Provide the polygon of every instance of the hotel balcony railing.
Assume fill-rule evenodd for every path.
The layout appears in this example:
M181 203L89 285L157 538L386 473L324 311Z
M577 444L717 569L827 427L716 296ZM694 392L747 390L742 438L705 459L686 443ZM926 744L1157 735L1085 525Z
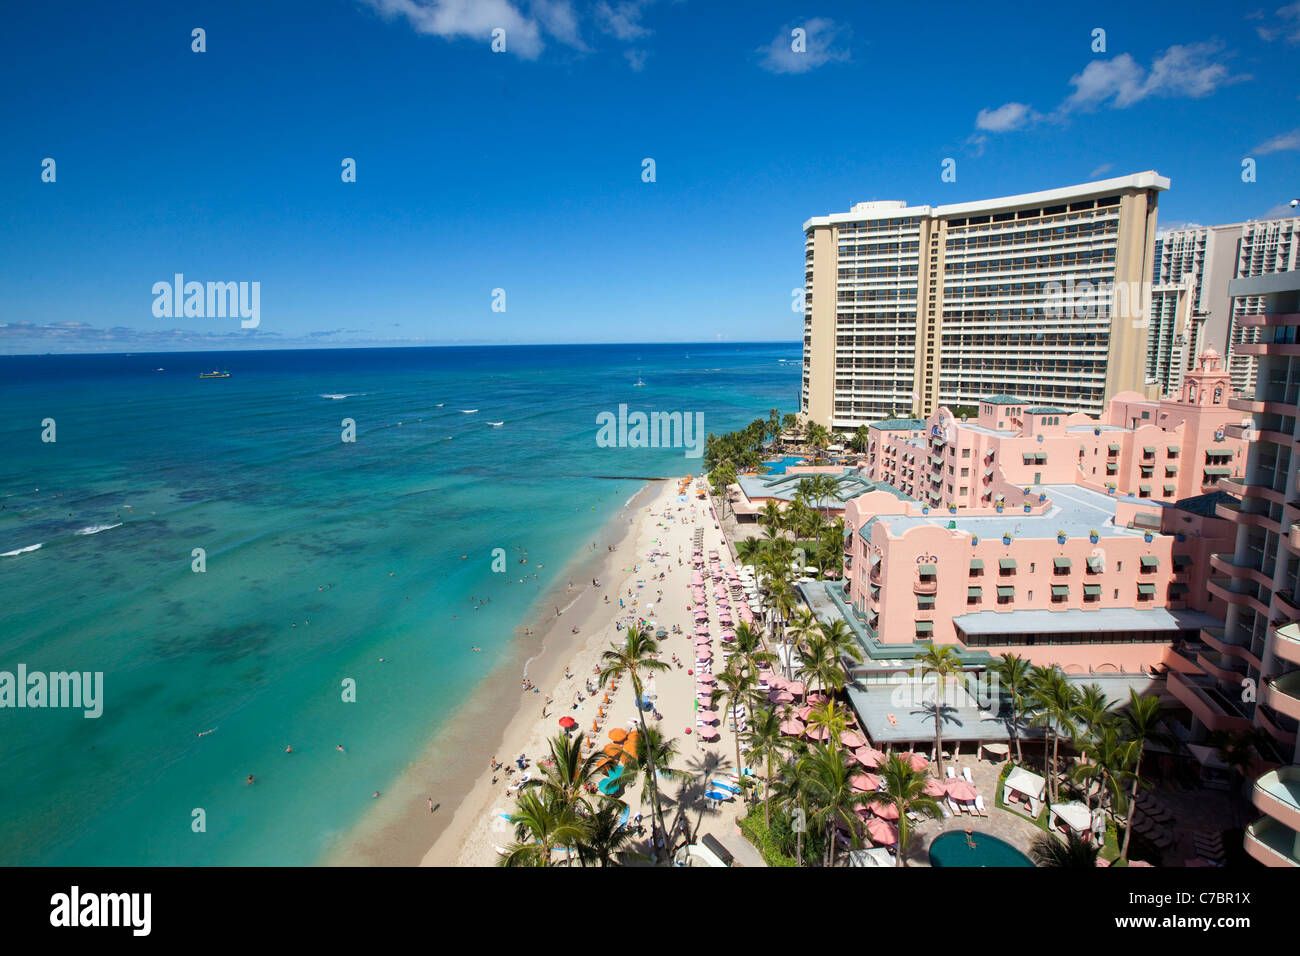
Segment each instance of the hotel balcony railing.
M1292 551L1300 552L1300 522L1293 522L1288 528L1286 539L1286 543Z
M914 593L920 595L931 595L936 594L938 589L937 580L930 580L920 579L913 582L913 589Z
M1212 554L1210 560L1211 568L1216 571L1235 579L1248 579L1265 587L1271 587L1272 583L1271 577L1264 573L1261 566L1250 563L1234 563L1232 554Z
M1235 477L1223 476L1218 479L1220 489L1230 494L1244 498L1257 498L1284 505L1286 498L1286 490L1273 487L1274 482L1271 475L1256 475L1250 480L1242 477Z
M1288 729L1288 725L1294 726L1298 723L1283 717L1264 704L1256 703L1255 719L1258 725L1267 733L1271 735L1280 746L1283 753L1294 753L1297 741L1297 735L1294 730Z
M1284 415L1295 414L1297 396L1293 395L1288 401L1283 389L1272 389L1268 391L1242 395L1228 400L1228 408L1246 413Z
M1266 816L1246 826L1244 842L1246 851L1259 862L1270 867L1300 867L1300 833L1270 817Z
M1270 678L1265 681L1261 701L1281 714L1300 721L1300 670Z
M1241 680L1247 676L1247 670L1244 666L1239 668L1234 668L1213 660L1211 654L1201 653L1196 656L1195 662L1198 667L1220 680L1233 684L1240 684Z
M1300 618L1300 600L1292 593L1283 590L1279 590L1273 593L1279 608L1288 618Z
M1268 616L1269 593L1253 582L1244 580L1236 582L1231 578L1220 576L1210 578L1207 583L1209 592L1226 603L1247 606L1260 615ZM1238 586L1234 588L1235 582Z
M1294 664L1300 664L1300 621L1294 621L1278 627L1274 630L1272 637L1273 641L1272 650L1276 656Z
M879 586L883 584L883 576L881 573L879 564L872 566L869 575L869 583L875 586Z
M1232 699L1217 687L1212 678L1199 678L1170 670L1167 679L1167 687L1170 693L1192 712L1210 731L1241 732L1247 731L1253 724Z
M1255 781L1252 790L1252 801L1259 810L1295 831L1300 831L1300 766L1283 766L1264 774Z

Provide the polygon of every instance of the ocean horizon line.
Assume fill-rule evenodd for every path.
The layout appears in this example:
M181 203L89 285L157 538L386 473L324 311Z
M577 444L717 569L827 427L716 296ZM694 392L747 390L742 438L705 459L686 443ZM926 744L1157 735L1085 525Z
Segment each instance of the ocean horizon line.
M683 346L705 347L762 345L767 346L800 346L801 340L770 339L748 339L742 340L656 341L552 342L497 342L453 341L433 343L371 344L273 345L240 347L86 351L34 351L0 352L0 357L93 357L195 354L237 354L259 352L385 351L389 350L515 348L652 347Z

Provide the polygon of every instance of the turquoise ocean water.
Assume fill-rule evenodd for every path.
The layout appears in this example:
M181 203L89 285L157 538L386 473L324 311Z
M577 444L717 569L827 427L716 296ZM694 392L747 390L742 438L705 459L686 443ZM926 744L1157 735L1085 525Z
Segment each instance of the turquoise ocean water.
M598 480L592 476L673 476L701 470L678 449L609 449L596 446L596 415L626 402L632 410L702 412L706 431L721 433L777 408L796 410L799 345L711 344L0 357L0 670L104 672L104 712L97 720L72 710L0 709L0 863L53 865L307 864L318 861L507 653L532 604L640 486L638 480ZM507 573L492 573L493 548L507 551ZM341 442L342 419L355 419L357 441ZM341 701L343 679L356 680L357 702ZM215 367L231 371L228 379L199 380L197 374ZM192 832L194 808L205 811L206 834ZM194 548L206 551L206 572L192 571ZM44 419L55 420L56 442L41 441ZM527 550L528 579L517 560Z

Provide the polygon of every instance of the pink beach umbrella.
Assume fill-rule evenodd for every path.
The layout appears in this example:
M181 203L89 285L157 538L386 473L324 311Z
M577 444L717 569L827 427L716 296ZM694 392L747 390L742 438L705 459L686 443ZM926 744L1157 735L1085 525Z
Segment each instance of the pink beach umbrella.
M947 793L953 800L960 802L969 802L974 800L977 794L974 788L962 778L956 778L945 781L944 785Z
M795 714L799 719L807 721L813 709L811 706L803 705L796 709L795 710Z
M715 683L716 677L711 674L703 674L697 676L697 683L711 685Z
M789 692L781 689L769 690L768 699L770 703L777 704L788 703L793 702L794 698Z
M929 766L929 761L927 757L921 754L913 752L908 752L901 755L904 759L908 759L913 770L918 772L923 771Z
M797 681L792 681L787 684L786 689L791 693L797 697L803 696L805 692L805 686L803 682Z
M897 844L897 830L892 824L877 818L867 820L867 834L874 844L884 846L892 846Z
M869 769L874 769L880 766L880 762L875 751L868 747L861 747L854 750L852 755L861 765Z
M829 700L826 695L819 692L808 695L805 701L810 704L820 704L825 703Z
M830 731L824 727L807 727L804 732L804 735L811 740L820 741L828 739L830 735Z
M694 616L696 621L706 621L708 617L708 613L705 609L701 609L696 611Z
M931 797L942 797L946 796L947 792L942 783L936 779L931 777L927 779L924 790L925 795Z
M847 730L840 734L840 741L842 745L848 748L853 749L864 746L867 742L863 736L855 731Z
M851 775L849 782L853 790L860 792L871 792L877 790L880 784L880 778L872 774L862 773Z
M804 732L805 727L803 723L796 719L792 718L782 721L779 728L782 734L790 736L798 736Z
M899 812L897 806L887 803L885 804L871 804L872 813L881 820L890 821L895 821L899 819Z
M698 734L702 740L716 740L719 736L719 731L714 727L706 725L698 730Z
M709 709L702 709L697 712L697 718L706 722L716 721L719 716L716 711Z

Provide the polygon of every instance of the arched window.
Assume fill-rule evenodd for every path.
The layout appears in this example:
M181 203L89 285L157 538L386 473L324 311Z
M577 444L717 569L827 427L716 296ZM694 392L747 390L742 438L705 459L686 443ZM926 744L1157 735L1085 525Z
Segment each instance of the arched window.
M1195 383L1189 383L1189 401L1194 403L1197 399L1197 389Z
M1217 404L1221 403L1223 390L1222 386L1217 386L1214 392L1213 403Z

